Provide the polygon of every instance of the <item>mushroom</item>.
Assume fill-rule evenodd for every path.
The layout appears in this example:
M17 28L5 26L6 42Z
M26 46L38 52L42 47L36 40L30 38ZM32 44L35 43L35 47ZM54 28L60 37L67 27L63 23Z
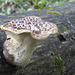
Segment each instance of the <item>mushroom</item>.
M23 66L27 64L28 63L31 56L33 52L35 47L38 40L42 40L47 38L50 34L54 34L58 33L58 29L56 25L50 22L46 22L42 20L41 19L40 17L36 16L27 16L24 18L12 20L9 22L8 21L8 25L0 25L0 30L4 30L7 36L6 40L3 45L3 51L4 57L5 57L7 61L14 65L19 66Z

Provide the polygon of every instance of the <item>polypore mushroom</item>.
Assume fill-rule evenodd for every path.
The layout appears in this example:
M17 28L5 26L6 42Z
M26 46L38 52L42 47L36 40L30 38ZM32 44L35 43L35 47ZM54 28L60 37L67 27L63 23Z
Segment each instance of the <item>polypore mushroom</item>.
M58 29L56 25L52 23L48 22L43 22L45 21L41 20L41 18L36 16L27 16L27 17L19 19L16 19L9 22L8 25L1 25L0 28L2 30L4 30L7 36L7 38L3 45L3 52L4 56L7 60L9 62L15 65L20 66L26 65L28 63L34 49L37 41L40 40L46 39L50 34L54 34L58 33Z

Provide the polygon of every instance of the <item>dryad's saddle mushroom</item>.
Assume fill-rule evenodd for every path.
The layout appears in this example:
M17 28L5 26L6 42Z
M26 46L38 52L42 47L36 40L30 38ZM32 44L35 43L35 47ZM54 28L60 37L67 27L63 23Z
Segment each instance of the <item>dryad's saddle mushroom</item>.
M58 29L56 25L52 23L43 21L43 20L40 19L42 18L35 16L26 16L25 18L17 19L13 20L8 23L8 25L0 25L0 29L5 31L6 32L7 38L3 45L3 50L4 48L3 52L4 56L7 60L9 62L13 64L13 65L22 66L27 64L28 63L34 49L36 44L37 40L42 40L46 38L51 34L55 34L58 33Z

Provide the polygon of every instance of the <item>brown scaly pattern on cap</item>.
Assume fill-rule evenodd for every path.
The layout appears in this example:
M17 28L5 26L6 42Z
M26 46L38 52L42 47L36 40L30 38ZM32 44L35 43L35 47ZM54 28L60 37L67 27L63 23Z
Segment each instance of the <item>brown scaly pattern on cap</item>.
M58 29L56 25L50 22L46 22L40 19L42 18L35 16L27 16L24 18L12 20L9 22L7 26L3 25L0 26L1 29L4 30L10 31L16 34L27 33L31 33L32 37L36 39L41 40L47 38L50 34L54 34L58 33Z

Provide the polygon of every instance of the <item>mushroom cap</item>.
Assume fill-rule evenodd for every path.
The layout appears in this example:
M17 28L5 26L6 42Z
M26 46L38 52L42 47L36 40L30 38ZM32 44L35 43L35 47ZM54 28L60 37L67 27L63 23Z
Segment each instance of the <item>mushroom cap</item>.
M58 33L58 29L56 25L50 22L46 22L40 19L42 18L35 16L26 16L26 17L20 19L10 20L12 21L8 22L8 25L1 25L0 28L2 30L9 31L15 34L27 33L31 33L31 36L36 39L41 40L47 38L50 34L54 34Z

